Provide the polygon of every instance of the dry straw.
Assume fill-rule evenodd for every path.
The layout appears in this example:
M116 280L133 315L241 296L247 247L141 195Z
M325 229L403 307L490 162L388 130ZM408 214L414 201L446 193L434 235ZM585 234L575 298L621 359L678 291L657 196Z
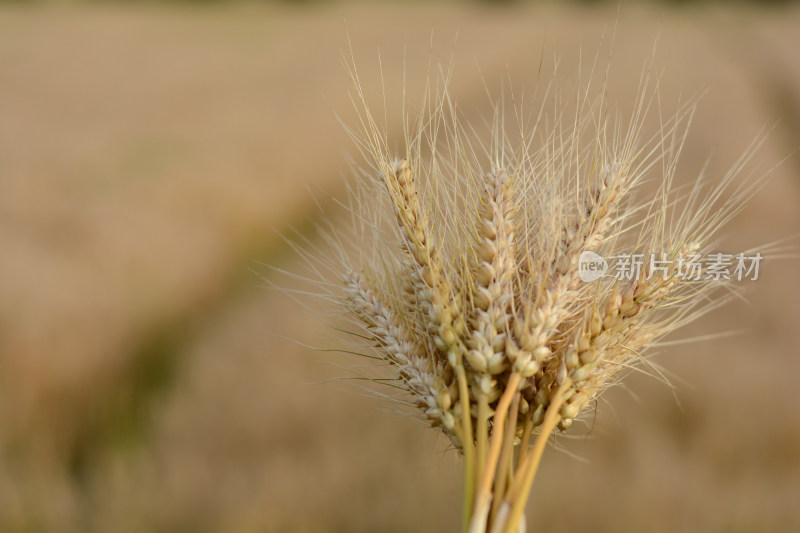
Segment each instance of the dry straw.
M551 82L533 115L518 105L494 105L484 133L469 124L450 96L447 75L431 76L418 113L406 112L404 136L399 152L393 151L386 125L378 121L368 105L354 62L347 62L355 86L356 127L348 129L364 160L353 169L360 179L351 192L351 228L332 224L326 232L341 252L326 265L340 278L334 282L321 270L326 259L311 250L302 251L318 274L323 297L346 311L355 351L380 363L371 380L389 389L377 395L413 409L448 437L463 459L464 489L463 529L472 533L524 531L526 502L546 445L554 432L565 431L594 405L599 395L637 364L658 371L643 355L658 339L724 302L732 292L714 293L725 280L686 281L678 273L679 258L708 250L714 233L735 213L760 182L733 183L749 155L713 187L699 179L688 189L673 187L676 164L695 103L684 104L650 136L644 133L645 118L659 103L653 77L644 71L630 115L614 114L602 97L592 98L592 88L584 88L569 99ZM583 251L607 257L622 253L653 253L670 260L671 267L655 272L646 265L638 279L582 282L578 262Z

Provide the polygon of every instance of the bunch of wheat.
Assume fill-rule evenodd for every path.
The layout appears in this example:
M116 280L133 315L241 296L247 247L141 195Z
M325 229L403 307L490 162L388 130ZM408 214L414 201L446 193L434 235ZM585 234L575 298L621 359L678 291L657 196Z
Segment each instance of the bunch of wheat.
M398 156L391 150L385 129L370 111L354 69L359 127L350 131L366 162L356 169L362 177L352 192L353 233L344 238L341 229L331 228L329 236L347 250L347 242L358 244L354 253L342 253L334 263L345 284L323 284L353 322L352 336L362 342L356 351L383 362L383 374L373 379L392 388L384 397L419 410L427 421L447 435L464 459L464 531L514 532L524 530L524 508L546 444L555 430L565 430L594 404L595 399L634 365L645 364L658 371L642 354L659 338L724 302L725 296L708 297L724 280L687 281L678 274L682 258L707 250L713 233L741 206L758 182L733 186L733 178L746 158L713 188L698 184L682 191L672 186L675 166L694 107L686 104L650 138L643 134L644 117L657 100L644 76L629 120L610 112L604 102L590 99L588 90L580 93L568 117L558 111L563 99L553 97L555 112L539 107L528 129L518 120L514 128L507 127L503 105L496 105L485 136L466 124L446 88L428 91L420 112L406 123L405 142ZM666 268L645 264L638 277L583 282L579 274L579 257L590 251L606 258L622 252L650 252L665 260Z

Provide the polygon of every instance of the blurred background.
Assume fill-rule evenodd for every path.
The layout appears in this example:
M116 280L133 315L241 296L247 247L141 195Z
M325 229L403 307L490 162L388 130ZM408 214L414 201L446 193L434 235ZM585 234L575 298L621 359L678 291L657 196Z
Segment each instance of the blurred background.
M405 60L410 85L424 78L428 56L455 62L452 90L463 108L488 109L484 84L494 88L507 73L531 92L541 58L559 55L566 79L614 37L609 101L629 110L639 75L659 32L662 108L669 115L680 100L704 92L679 169L680 180L691 181L707 162L710 179L719 179L764 127L774 127L750 168L758 174L775 166L799 146L800 124L800 6L790 2L515 2L247 2L0 2L0 532L281 532L456 531L460 510L460 471L445 441L416 420L384 413L386 405L315 383L342 373L338 356L303 349L282 336L322 346L335 344L335 334L279 291L265 290L260 275L281 283L262 262L295 272L302 264L278 235L293 226L313 241L319 191L344 196L345 153L354 151L332 111L351 119L342 55L349 34L364 85L379 92L378 50L387 80L400 80ZM738 301L684 331L683 337L741 329L735 337L662 349L656 358L674 375L675 391L647 376L631 375L626 389L610 390L590 429L561 442L568 453L549 450L535 487L528 522L546 532L800 532L800 346L797 262L766 262L746 301ZM742 250L800 232L800 158L785 160L728 229L727 249Z

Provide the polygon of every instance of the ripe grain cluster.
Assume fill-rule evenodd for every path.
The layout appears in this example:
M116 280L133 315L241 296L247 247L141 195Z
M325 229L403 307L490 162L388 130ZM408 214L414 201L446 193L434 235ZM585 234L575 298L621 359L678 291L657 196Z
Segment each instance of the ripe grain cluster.
M734 185L734 177L746 159L712 187L699 178L690 187L674 187L676 164L693 111L693 103L680 106L670 120L661 120L653 133L645 134L647 118L660 103L647 75L643 76L631 113L613 112L603 97L593 98L590 90L578 91L571 101L554 88L532 114L519 106L494 105L483 129L470 125L444 85L441 89L429 88L417 114L406 116L403 142L396 148L385 126L374 117L353 67L358 126L349 130L363 158L353 170L358 179L351 193L349 230L333 225L327 234L342 252L330 264L342 283L319 283L351 322L352 350L381 363L371 378L385 388L379 395L415 411L449 438L464 460L464 529L473 532L515 532L524 527L524 509L543 451L554 432L564 431L590 411L604 391L637 365L656 375L659 369L646 358L647 350L665 335L725 301L717 292L725 280L686 281L679 273L682 259L708 250L714 234L741 205L758 183ZM581 281L579 260L586 251L605 257L638 252L667 260L667 269L645 263L639 275L628 279L603 278L592 282Z

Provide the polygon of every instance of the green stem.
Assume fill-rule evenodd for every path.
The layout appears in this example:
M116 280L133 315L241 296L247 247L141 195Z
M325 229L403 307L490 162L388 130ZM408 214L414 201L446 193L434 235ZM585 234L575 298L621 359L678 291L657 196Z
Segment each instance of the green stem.
M486 465L486 457L488 445L488 429L489 407L488 399L486 395L480 394L478 401L478 414L476 432L476 479L481 479Z
M503 393L499 400L493 419L495 429L492 433L485 468L481 476L475 499L475 512L471 519L470 532L475 533L485 531L490 509L491 491L503 440L504 428L510 405L513 397L517 393L521 377L518 373L514 372L510 377Z
M467 533L472 512L474 493L474 481L475 477L474 466L474 447L471 415L467 380L465 371L463 365L457 365L456 369L461 407L461 421L462 433L461 442L463 451L464 469L463 520L462 530Z
M503 431L505 431L501 452L498 464L498 470L495 478L494 493L490 515L491 522L497 514L505 492L509 477L509 473L513 470L513 452L518 413L518 409L520 401L520 394L519 392L514 395L506 425ZM500 431L502 428L496 428L495 431Z
M563 402L564 387L560 387L550 401L532 449L525 457L525 463L521 468L521 475L516 479L508 498L512 503L510 515L506 526L505 533L516 533L519 522L521 518L530 493L531 488L540 464L542 456L550 436L560 420L560 408Z

